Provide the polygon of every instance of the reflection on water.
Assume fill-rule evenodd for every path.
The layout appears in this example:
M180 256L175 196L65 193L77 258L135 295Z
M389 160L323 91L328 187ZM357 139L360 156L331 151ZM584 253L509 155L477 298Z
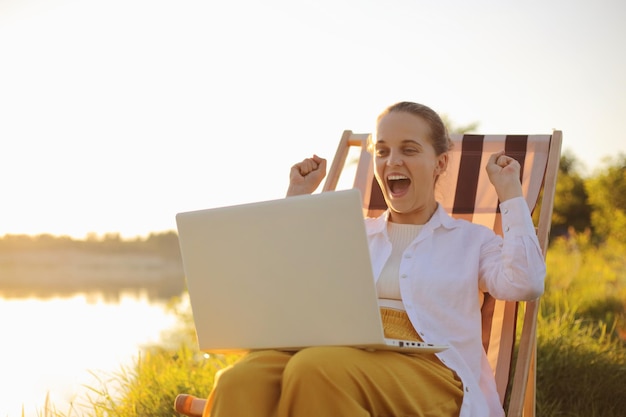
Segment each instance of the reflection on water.
M105 376L120 369L121 365L130 365L138 355L142 346L159 342L160 332L176 326L176 318L164 309L164 304L150 301L147 296L122 296L114 303L101 296L83 294L65 298L40 299L36 298L18 299L0 299L0 417L16 417L22 415L22 406L27 417L41 415L47 393L51 402L60 412L67 414L71 404L80 405L86 392L85 385L100 387L90 370L99 376Z

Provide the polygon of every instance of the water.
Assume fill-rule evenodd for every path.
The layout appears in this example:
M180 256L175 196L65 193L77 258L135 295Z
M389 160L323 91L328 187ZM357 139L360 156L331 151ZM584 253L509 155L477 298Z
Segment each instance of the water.
M0 417L18 417L22 415L22 406L26 417L42 416L47 395L51 404L61 413L69 414L71 404L84 403L85 385L101 387L90 371L100 376L106 376L121 369L121 365L131 365L138 356L142 346L159 342L162 331L172 329L177 323L176 317L166 311L163 304L150 301L147 297L123 296L116 302L107 301L103 297L83 294L65 298L41 299L0 299Z

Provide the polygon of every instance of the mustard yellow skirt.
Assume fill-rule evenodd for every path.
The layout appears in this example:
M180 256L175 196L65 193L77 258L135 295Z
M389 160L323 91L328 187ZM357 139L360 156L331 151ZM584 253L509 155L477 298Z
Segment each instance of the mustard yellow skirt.
M354 348L329 346L307 348L295 353L275 351L262 351L250 353L233 365L219 372L204 413L205 417L436 417L458 416L463 396L462 384L458 377L433 354L416 354L410 355L387 351L367 351ZM380 309L386 337L413 340L421 340L404 312L391 309Z

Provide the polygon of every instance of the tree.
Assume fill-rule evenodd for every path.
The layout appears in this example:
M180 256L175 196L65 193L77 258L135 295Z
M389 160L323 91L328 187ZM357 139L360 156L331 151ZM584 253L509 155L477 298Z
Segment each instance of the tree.
M626 244L626 154L620 154L616 157L604 159L608 167L601 170L586 181L585 186L593 210L591 214L591 222L596 238L602 241L612 238Z
M592 209L588 200L588 196L585 186L585 179L579 174L580 162L571 152L565 151L561 156L556 186L552 219L551 234L551 238L566 234L571 227L577 232L581 232L591 228L591 213Z
M446 114L441 114L441 118L449 133L468 133L477 130L479 126L479 122L472 122L468 124L464 125L458 125L451 120Z

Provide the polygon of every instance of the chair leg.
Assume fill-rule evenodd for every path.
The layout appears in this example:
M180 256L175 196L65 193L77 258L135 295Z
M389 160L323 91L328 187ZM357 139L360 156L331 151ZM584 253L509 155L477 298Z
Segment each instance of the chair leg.
M175 411L186 416L193 417L202 417L203 411L206 403L205 399L198 398L187 394L179 394L175 400L174 407Z

